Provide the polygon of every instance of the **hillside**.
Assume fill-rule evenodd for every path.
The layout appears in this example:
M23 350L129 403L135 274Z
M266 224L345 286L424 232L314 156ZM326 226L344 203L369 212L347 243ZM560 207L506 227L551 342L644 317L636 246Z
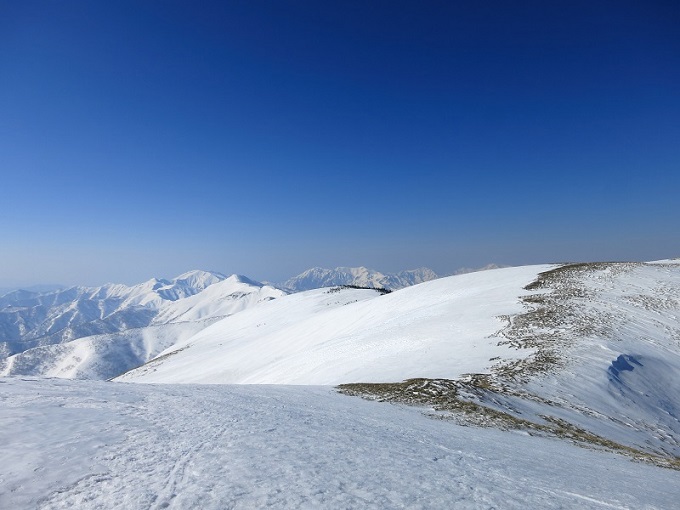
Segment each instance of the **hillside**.
M191 319L51 346L65 350L63 355L33 356L30 350L13 361L51 376L83 377L117 371L106 353L156 352L156 359L119 377L116 381L159 384L127 384L8 376L0 379L4 408L0 442L0 507L6 508L292 508L674 508L679 498L680 438L680 262L668 260L651 263L605 263L532 266L491 270L439 279L386 294L370 289L330 287L273 298L271 289L237 276L207 287L211 298L180 306L177 299L166 313L168 320ZM250 305L230 316L219 318L232 301L217 287L229 281Z
M354 289L316 290L288 296L223 320L163 352L159 358L120 377L119 381L179 383L358 384L343 386L343 391L354 395L431 406L463 421L562 437L639 456L649 455L660 462L680 457L680 391L676 375L680 370L680 264L669 261L656 263L613 263L507 268L440 279L384 295ZM421 383L371 385L366 383L398 383L407 379L419 379Z
M501 356L512 358L525 355L512 348L496 345L498 340L490 337L504 325L496 316L503 314L515 314L523 309L518 297L529 293L522 288L535 279L537 274L551 266L533 266L475 273L431 281L384 295L375 291L340 287L314 290L290 295L262 306L222 320L195 336L162 353L162 358L126 375L122 379L142 382L308 384L337 384L356 381L396 381L411 377L457 377L464 373L481 371L491 366L490 358Z

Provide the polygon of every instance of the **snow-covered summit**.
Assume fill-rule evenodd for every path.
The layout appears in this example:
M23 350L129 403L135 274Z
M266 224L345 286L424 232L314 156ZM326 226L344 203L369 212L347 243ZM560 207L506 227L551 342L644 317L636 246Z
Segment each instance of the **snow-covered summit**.
M228 316L245 309L257 303L285 296L286 292L252 280L244 276L234 274L212 285L201 292L165 305L160 309L158 315L153 319L153 324L163 324L172 322L191 321L202 319L208 317L215 318Z
M173 301L196 294L210 286L227 278L225 275L217 272L197 270L192 270L176 277L169 282L166 286L157 290L165 299Z

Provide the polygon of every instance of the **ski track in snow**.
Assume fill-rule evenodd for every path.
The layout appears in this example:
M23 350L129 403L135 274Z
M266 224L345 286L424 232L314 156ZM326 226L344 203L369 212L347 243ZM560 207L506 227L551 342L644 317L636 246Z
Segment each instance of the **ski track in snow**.
M143 509L240 508L673 508L680 498L678 472L636 463L615 455L578 448L567 443L496 430L461 427L450 422L425 417L420 410L341 396L328 387L154 385L8 378L0 381L1 414L0 429L0 508L83 509L108 508Z

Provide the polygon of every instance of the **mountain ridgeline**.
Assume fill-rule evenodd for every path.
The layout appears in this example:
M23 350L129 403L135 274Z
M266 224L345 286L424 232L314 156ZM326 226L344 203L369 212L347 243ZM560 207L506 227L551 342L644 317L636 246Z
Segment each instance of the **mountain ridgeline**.
M326 287L346 285L353 285L361 287L380 288L391 290L396 290L439 278L433 270L426 268L421 268L393 273L384 273L363 267L338 267L334 269L316 267L307 270L300 274L276 286L290 292L297 292Z

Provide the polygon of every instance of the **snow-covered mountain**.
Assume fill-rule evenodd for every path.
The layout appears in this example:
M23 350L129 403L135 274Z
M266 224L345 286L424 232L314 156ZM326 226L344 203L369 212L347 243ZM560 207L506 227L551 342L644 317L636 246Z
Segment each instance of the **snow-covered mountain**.
M401 271L397 273L383 273L363 267L340 267L333 269L327 269L316 267L307 270L277 286L290 292L297 292L319 288L343 285L348 285L395 290L438 278L435 272L427 268Z
M109 378L142 364L173 344L194 334L215 321L259 303L283 296L284 292L237 275L227 277L218 273L192 270L171 280L153 279L135 286L110 285L94 288L77 287L41 294L24 291L12 292L0 298L0 375L25 374L80 378Z
M370 397L375 388L365 383L396 383L408 379L444 380L429 390L449 395L431 399L433 404L450 397L450 406L477 406L506 426L515 426L548 434L578 433L599 445L609 441L649 455L680 457L680 388L677 377L680 372L680 263L669 262L641 264L582 264L504 268L443 278L383 295L371 290L346 288L320 289L294 294L226 318L167 350L157 359L118 378L125 381L172 383L362 384L348 387L349 392ZM418 389L408 389L406 400Z
M18 290L0 297L0 355L8 356L35 346L61 343L89 335L111 333L151 324L157 312L165 303L195 295L211 285L225 279L223 274L201 271L191 271L171 280L155 278L137 285L108 284L98 287L75 287L43 293Z
M157 314L158 321L177 321L45 347L69 350L56 365L34 348L12 364L41 366L37 373L74 377L115 372L109 356L156 351L156 358L114 380L165 384L127 384L20 377L0 378L3 403L0 454L0 508L264 508L651 508L676 508L680 493L676 472L680 469L680 260L649 263L606 263L533 266L491 270L438 279L385 294L374 290L336 286L276 297L275 290L238 276L224 279L191 296L167 302ZM241 312L219 319L214 314L229 313L231 300L221 285L247 295L233 298ZM216 383L273 383L237 385Z

